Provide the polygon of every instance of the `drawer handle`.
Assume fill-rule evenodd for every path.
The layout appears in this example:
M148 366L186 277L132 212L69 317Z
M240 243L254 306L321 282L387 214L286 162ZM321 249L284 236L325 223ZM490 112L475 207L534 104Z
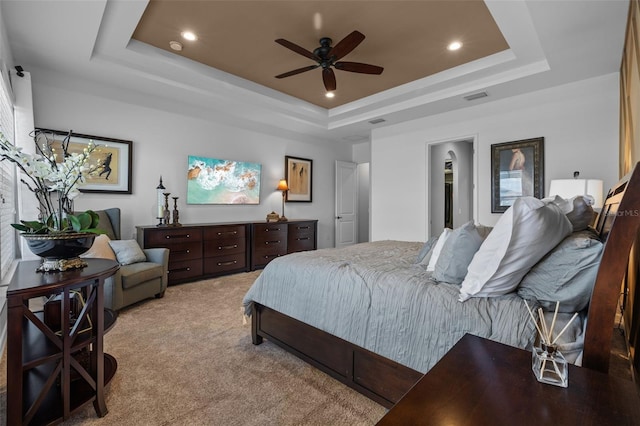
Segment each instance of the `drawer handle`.
M189 271L192 269L189 267L183 267L185 268L180 268L174 269L168 272L176 272L185 271Z
M281 256L280 254L275 254L273 255L264 255L264 258L267 259L273 258Z
M237 262L235 259L234 261L220 262L217 263L218 266L226 266L236 264Z
M233 249L238 247L237 243L232 245L224 246L219 246L218 249L221 250Z
M303 240L308 240L311 238L307 237L300 237L302 238L297 238L298 241Z
M276 241L267 241L266 240L265 245L273 244L277 244L281 242L278 240Z
M190 238L190 234L181 234L179 235L166 235L165 237L166 239L177 238Z
M235 235L239 232L235 231L227 231L223 232L218 232L217 235L220 236L226 234Z
M299 230L301 230L306 229L304 230L311 228L308 226L298 226L297 229Z
M186 249L185 252L186 253L190 253L190 249Z
M265 232L274 231L280 231L280 228L267 228L266 227Z

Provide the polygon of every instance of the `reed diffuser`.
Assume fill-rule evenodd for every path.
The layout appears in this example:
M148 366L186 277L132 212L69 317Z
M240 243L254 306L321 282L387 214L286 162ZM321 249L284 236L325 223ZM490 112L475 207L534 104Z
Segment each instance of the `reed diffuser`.
M532 352L532 369L538 381L545 383L563 387L568 387L568 363L562 354L558 349L557 342L559 338L567 329L579 313L575 313L568 323L555 335L553 331L555 326L559 307L559 302L557 302L550 327L547 326L542 308L538 308L539 326L526 300L524 302L527 308L529 314L539 334L539 345L534 345Z

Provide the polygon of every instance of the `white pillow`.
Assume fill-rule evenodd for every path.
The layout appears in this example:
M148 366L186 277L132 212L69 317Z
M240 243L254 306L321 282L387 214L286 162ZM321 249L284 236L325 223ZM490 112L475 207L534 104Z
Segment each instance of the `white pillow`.
M439 237L434 247L427 266L426 271L434 271L436 263L446 240L447 240L450 235L452 231L450 228L445 228Z
M459 301L464 301L472 297L488 297L506 294L516 289L523 276L543 257L572 231L572 226L560 207L552 202L547 202L531 197L519 197L503 215L484 241L469 265L467 274L461 286Z
M116 256L110 245L109 246L110 238L106 234L102 234L95 237L94 241L91 247L87 252L83 253L80 257L85 258L103 258L112 260L116 260Z

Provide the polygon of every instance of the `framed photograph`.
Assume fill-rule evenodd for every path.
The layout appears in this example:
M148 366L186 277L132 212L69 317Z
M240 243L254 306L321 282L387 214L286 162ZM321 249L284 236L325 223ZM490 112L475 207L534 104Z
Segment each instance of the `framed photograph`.
M92 169L90 173L85 176L85 181L79 188L80 192L91 193L109 193L132 194L132 142L130 141L76 133L71 133L67 152L82 152L91 142L97 147L90 155L89 163ZM38 132L45 132L47 138L52 140L52 146L61 150L61 144L69 134L68 132L38 128Z
M544 197L544 137L529 139L491 145L491 165L492 173L491 177L492 199L492 213L501 213L505 211L512 205L516 198L523 196L532 196L538 198Z
M289 189L286 193L286 202L312 202L312 160L308 159L293 157L289 156L285 156L285 176Z
M260 204L260 186L261 164L196 156L188 156L187 179L187 204Z

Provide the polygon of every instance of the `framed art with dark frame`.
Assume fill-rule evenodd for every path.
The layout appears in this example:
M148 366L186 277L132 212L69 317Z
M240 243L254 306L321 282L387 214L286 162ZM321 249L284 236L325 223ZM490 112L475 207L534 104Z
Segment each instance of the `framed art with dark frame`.
M544 195L544 137L529 139L491 145L491 167L492 213L502 213L508 209L519 196L532 196L541 199Z
M286 193L286 202L312 202L312 160L308 159L289 156L285 156L285 177L289 189Z
M92 171L85 178L85 182L79 186L80 192L89 193L101 193L132 194L132 141L76 133L72 133L69 141L68 152L82 152L91 142L97 147L90 155L89 161ZM39 128L35 130L46 132L53 140L53 146L60 145L69 133L50 129Z

